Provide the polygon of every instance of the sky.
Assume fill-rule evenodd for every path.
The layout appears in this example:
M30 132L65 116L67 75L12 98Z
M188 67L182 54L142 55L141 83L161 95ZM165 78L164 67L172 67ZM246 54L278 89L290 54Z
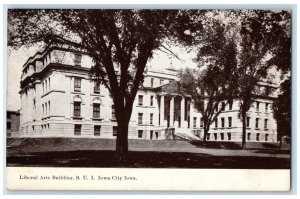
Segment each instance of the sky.
M7 106L7 110L11 110L16 111L20 109L21 100L19 95L21 75L22 73L22 67L29 57L35 54L36 50L36 48L27 49L26 47L21 47L20 49L16 50L8 49L7 58Z
M27 48L28 47L23 47L17 50L9 50L7 60L7 110L11 110L16 111L21 108L21 101L19 92L20 90L20 82L22 71L23 64L27 61L28 58L36 53L39 48L35 47ZM172 67L177 69L183 67L196 67L196 63L192 61L196 54L195 52L187 52L187 50L181 47L175 46L171 46L170 49L181 59L179 60L174 56L163 52L159 50L154 51L153 58L148 61L147 65L150 69L154 69L167 68Z

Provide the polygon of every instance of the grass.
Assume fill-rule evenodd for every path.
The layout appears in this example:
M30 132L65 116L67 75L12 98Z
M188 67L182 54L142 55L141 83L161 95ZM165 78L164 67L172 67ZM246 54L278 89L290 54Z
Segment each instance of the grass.
M247 143L247 150L239 150L240 143L218 143L214 142L200 143L190 143L186 141L172 140L159 140L155 141L143 140L129 140L129 151L127 160L121 163L114 158L115 140L111 139L69 138L31 138L25 140L20 146L7 149L7 166L38 166L61 167L115 167L138 168L221 168L228 169L232 168L249 169L286 169L290 168L290 150L287 148L279 150L276 144L265 145L264 143Z

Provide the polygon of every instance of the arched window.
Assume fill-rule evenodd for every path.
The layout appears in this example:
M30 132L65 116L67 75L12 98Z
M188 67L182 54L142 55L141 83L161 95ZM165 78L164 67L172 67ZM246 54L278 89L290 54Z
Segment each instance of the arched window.
M100 118L100 110L101 100L98 98L94 98L93 103L93 118Z
M78 95L76 96L75 96L73 100L74 108L74 116L76 117L80 117L81 115L81 106L82 100L80 96Z

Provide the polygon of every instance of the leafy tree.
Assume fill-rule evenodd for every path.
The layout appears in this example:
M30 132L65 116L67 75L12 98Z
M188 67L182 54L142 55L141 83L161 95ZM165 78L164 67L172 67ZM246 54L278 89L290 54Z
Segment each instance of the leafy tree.
M278 138L280 141L280 147L281 145L283 136L291 136L291 83L290 78L287 78L281 85L281 89L280 87L281 92L276 99L273 104L274 116L277 122L277 126Z
M116 145L116 152L118 159L124 160L128 152L128 126L132 111L134 99L144 77L145 68L148 60L152 58L153 50L161 48L166 48L163 44L165 37L172 41L176 38L187 40L192 36L185 34L185 31L192 26L188 26L193 21L189 16L193 15L198 16L198 11L176 10L45 10L34 9L30 10L9 10L8 15L8 45L15 47L26 45L31 45L38 42L46 44L56 39L81 49L89 54L93 60L95 64L91 71L94 76L98 77L109 91L113 100L118 125ZM120 72L116 72L114 64L117 64Z
M246 123L247 113L253 103L259 94L259 82L265 79L272 64L278 65L284 72L290 70L290 13L285 11L254 10L249 11L241 11L241 25L239 37L239 43L240 47L239 54L239 62L238 67L234 75L235 75L238 87L237 97L240 101L240 106L239 115L243 123L242 140L242 146L244 147L246 143ZM281 59L285 60L287 62L278 61Z
M231 31L232 25L225 25L222 21L209 18L205 18L205 23L206 22L203 28L204 32L199 32L194 38L194 43L198 49L198 53L195 62L197 62L199 66L198 70L194 69L194 70L187 68L179 72L179 82L171 84L165 88L165 92L170 93L174 93L178 92L184 95L190 95L195 107L202 115L204 134L203 140L205 143L211 124L215 121L223 109L219 108L221 102L225 102L225 106L232 103L234 93L235 83L234 78L231 74L235 71L237 64L237 47L233 38L234 32Z
M206 90L214 91L214 87L222 87L221 84L226 85L229 92L228 100L236 97L240 102L239 116L243 123L242 138L242 146L244 147L246 143L246 123L247 113L251 106L258 96L270 94L271 90L267 87L263 93L260 89L260 82L266 78L269 70L274 65L285 74L290 71L290 13L286 11L254 10L212 10L203 21L205 21L201 32L195 32L192 44L198 47L198 53L195 61L198 62L199 67L208 67L207 73L201 78L201 82L205 82L203 77L207 76L208 82L212 85L197 85L199 87L210 88ZM204 100L195 95L193 99L200 98L200 105L197 109L204 115L204 119L207 118L204 109ZM211 96L210 100L214 101L216 96ZM212 109L210 106L206 106L207 110ZM218 76L221 81L216 83ZM209 127L210 119L206 120ZM192 81L185 78L184 81ZM221 93L212 93L216 95ZM188 86L196 86L195 84Z

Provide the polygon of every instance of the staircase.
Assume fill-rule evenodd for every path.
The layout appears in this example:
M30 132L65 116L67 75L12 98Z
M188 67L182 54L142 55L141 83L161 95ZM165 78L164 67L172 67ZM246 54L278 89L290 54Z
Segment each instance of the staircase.
M190 141L196 141L203 140L199 137L194 135L193 131L187 128L176 128L175 131L175 136L178 140L178 138L181 139L182 139Z

